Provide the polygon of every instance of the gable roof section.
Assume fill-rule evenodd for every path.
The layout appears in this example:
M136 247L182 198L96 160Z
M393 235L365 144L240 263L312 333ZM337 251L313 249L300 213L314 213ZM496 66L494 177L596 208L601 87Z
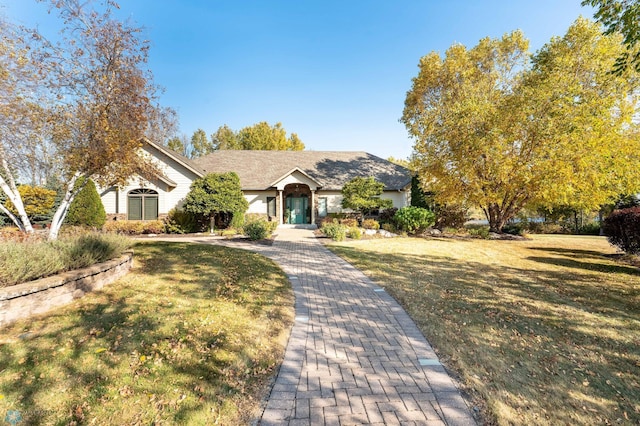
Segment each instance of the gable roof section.
M294 168L283 175L270 184L269 187L275 187L279 183L288 177L296 172L298 172L319 186L322 186L322 184L314 179L314 178L310 176L298 167L294 167Z
M280 151L220 150L206 156L191 161L198 167L208 173L237 172L244 190L265 190L297 168L309 177L318 182L324 190L341 190L344 184L356 177L373 177L385 185L385 190L404 190L411 181L410 172L405 168L373 155L365 152L333 151Z
M200 168L190 159L176 152L165 146L156 143L149 140L145 140L144 142L175 161L179 164L199 177L204 176L204 171ZM163 177L167 179L167 177Z

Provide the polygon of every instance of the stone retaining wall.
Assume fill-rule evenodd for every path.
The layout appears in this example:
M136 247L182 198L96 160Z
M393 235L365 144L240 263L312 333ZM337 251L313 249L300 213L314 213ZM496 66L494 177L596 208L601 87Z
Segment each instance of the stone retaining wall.
M119 258L78 270L66 272L53 276L9 287L0 288L0 327L4 326L19 319L46 312L56 307L69 303L75 299L83 297L86 293L100 289L128 273L133 264L133 252L128 252Z

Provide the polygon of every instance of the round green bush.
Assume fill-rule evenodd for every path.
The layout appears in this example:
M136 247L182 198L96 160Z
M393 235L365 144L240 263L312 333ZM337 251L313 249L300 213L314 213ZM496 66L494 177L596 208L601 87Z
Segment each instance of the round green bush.
M423 208L412 206L402 207L395 215L394 219L400 229L410 234L414 234L427 229L435 223L435 214L429 210Z
M335 222L327 222L323 223L321 230L325 235L335 241L342 241L346 238L347 232L347 227L334 221Z
M65 223L72 225L88 226L96 228L100 228L106 223L106 213L98 192L93 181L89 179L81 190L76 196L69 207L68 215L65 219ZM76 187L83 184L83 180L79 179L76 183Z
M247 223L243 227L243 232L251 241L259 240L267 238L268 234L269 234L268 230L268 226L266 222L260 221L256 221Z
M348 237L352 239L358 240L362 238L362 233L359 227L353 227L348 229Z

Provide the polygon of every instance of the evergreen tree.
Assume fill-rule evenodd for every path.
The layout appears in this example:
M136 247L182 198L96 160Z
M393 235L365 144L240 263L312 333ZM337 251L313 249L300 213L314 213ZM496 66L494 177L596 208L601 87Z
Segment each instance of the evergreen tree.
M70 205L68 214L66 218L65 223L72 225L82 225L97 228L101 228L104 224L106 220L106 213L100 197L93 181L89 179ZM85 180L79 180L75 183L77 187L81 186Z

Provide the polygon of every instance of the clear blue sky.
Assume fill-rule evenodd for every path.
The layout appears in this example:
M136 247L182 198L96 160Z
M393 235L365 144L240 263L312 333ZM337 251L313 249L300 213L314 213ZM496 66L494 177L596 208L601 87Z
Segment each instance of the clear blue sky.
M235 131L264 120L272 124L280 121L287 131L297 133L309 150L363 150L382 157L406 158L411 154L412 144L403 125L399 123L406 93L410 88L420 57L432 51L443 53L453 42L472 47L484 36L496 37L520 28L529 39L534 52L553 36L562 36L579 14L592 18L592 9L580 6L579 0L225 0L120 0L120 15L145 28L146 36L151 40L150 63L157 84L165 88L160 102L179 111L180 131L190 137L198 127L210 134L225 123ZM32 26L38 24L45 34L53 28L45 6L32 0L0 0L0 12L12 21Z

